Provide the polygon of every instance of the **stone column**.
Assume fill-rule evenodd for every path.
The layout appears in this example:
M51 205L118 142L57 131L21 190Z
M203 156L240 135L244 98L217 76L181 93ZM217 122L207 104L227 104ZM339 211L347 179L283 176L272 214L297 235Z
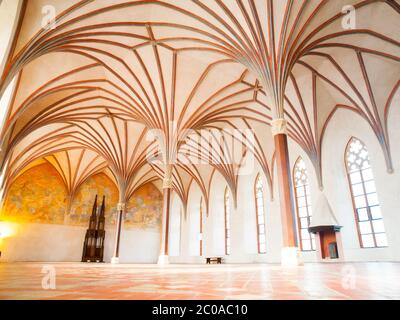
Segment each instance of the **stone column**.
M116 232L114 249L113 256L111 260L112 265L113 264L118 264L119 262L119 254L120 244L121 228L122 224L123 214L125 210L125 203L121 202L119 202L117 206L117 211L118 211L117 215L117 219Z
M163 201L162 220L161 239L160 250L160 254L158 260L158 265L164 265L169 263L168 259L169 251L169 228L171 197L172 185L173 187L172 178L172 166L167 164L165 172L163 183Z
M297 245L297 238L295 222L295 218L294 201L291 175L288 148L287 127L287 123L285 119L280 118L271 121L272 133L274 137L276 158L277 172L279 188L280 205L282 229L282 235L283 243L281 257L281 262L283 266L293 266L301 264L299 252Z

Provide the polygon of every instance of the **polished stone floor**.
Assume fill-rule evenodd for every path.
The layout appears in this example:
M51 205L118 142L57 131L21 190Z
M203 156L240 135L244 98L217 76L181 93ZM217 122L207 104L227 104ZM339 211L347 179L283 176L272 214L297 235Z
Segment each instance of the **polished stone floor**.
M181 299L292 299L400 299L400 263L365 263L343 264L309 264L291 269L284 269L277 265L263 265L259 264L247 265L171 265L164 267L153 265L119 265L115 266L106 264L94 265L75 263L0 263L0 299L147 299L174 300Z

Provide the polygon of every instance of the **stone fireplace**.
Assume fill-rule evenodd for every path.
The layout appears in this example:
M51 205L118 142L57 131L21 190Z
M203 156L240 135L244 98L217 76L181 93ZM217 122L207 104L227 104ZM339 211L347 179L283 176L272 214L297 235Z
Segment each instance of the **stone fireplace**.
M340 231L341 227L338 222L328 201L325 195L321 194L316 205L309 228L309 232L316 234L316 249L319 261L330 262L339 261L343 259L343 254L341 236Z

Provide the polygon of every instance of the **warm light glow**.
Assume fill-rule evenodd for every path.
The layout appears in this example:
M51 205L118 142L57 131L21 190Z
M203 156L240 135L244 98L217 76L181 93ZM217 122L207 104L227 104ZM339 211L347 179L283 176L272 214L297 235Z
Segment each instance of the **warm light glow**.
M13 236L16 232L15 224L10 223L6 222L0 221L0 239L3 239L8 238Z

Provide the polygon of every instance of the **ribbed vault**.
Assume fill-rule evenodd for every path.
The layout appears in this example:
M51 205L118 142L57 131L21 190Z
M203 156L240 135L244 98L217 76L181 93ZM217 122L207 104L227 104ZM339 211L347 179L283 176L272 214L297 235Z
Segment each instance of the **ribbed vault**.
M239 170L246 156L252 154L263 170L272 193L274 148L269 128L272 119L278 117L287 118L289 137L303 148L310 158L322 188L321 155L324 132L335 112L341 108L358 113L370 126L381 145L389 172L392 168L387 122L388 113L399 87L400 62L399 1L346 0L334 1L267 0L117 1L104 0L68 1L53 0L45 2L54 5L58 14L54 28L41 28L41 1L28 1L14 48L1 79L0 95L15 76L19 83L2 134L1 168L6 172L5 188L35 161L48 161L59 171L71 195L91 175L103 171L113 179L119 188L121 201L126 201L141 185L163 178L166 163L173 163L173 188L186 205L191 184L196 182L207 201L213 175L216 170L224 177L236 201ZM355 10L355 26L351 29L343 28L347 13L342 8L351 4ZM249 129L254 130L254 139L239 133ZM211 155L204 156L203 148L214 150Z

